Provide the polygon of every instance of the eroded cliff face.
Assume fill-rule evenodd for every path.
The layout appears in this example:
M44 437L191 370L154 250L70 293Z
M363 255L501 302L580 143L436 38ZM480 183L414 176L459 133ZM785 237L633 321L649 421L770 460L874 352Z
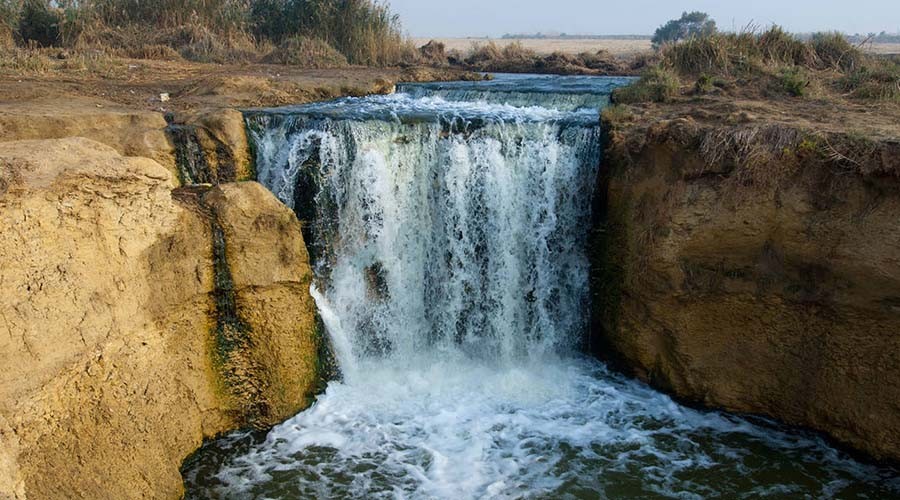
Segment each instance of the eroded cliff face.
M177 498L183 492L179 468L184 458L201 444L203 438L245 425L271 425L305 408L316 386L316 312L308 291L310 272L299 224L292 212L256 183L227 184L212 188L176 188L172 172L151 159L121 156L114 148L83 138L0 143L0 367L0 493L1 498ZM246 327L240 340L224 349L218 329L223 317L217 271L226 268L232 277L233 315ZM221 231L221 245L214 245L215 232Z
M611 131L593 241L594 347L643 379L686 400L727 410L760 414L823 431L839 441L878 458L900 460L900 336L900 142L812 132L781 125L700 126L691 119L677 119L642 129L606 125Z

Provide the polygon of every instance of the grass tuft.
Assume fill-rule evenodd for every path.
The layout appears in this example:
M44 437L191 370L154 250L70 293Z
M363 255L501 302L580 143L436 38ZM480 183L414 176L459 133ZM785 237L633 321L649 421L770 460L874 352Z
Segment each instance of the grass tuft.
M285 40L275 49L262 60L268 63L286 64L312 68L336 68L348 66L347 58L342 54L322 40L298 36L294 36Z
M643 102L666 102L670 101L679 94L681 83L678 75L674 72L661 66L656 66L646 70L636 82L628 86L617 89L612 93L612 102L619 104L627 104Z

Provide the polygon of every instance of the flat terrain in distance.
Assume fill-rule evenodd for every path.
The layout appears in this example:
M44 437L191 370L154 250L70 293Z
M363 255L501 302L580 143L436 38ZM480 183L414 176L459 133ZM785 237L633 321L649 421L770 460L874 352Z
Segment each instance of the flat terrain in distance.
M591 39L547 39L523 39L519 40L526 48L531 49L540 54L548 54L559 51L565 53L575 54L583 52L594 52L604 49L616 56L629 56L642 52L651 50L651 40ZM436 40L445 44L447 50L459 50L463 52L469 51L474 44L485 44L492 41L501 47L517 40L511 39L465 38L436 38ZM417 47L425 44L432 38L413 38Z
M526 48L531 49L540 54L549 54L555 52L574 54L585 52L595 52L601 50L607 50L615 56L631 56L638 53L652 50L650 39L634 40L592 38L578 39L572 38L562 39L545 38L547 39L518 39ZM502 47L516 40L512 39L468 38L436 38L434 39L445 44L447 50L459 50L463 52L469 51L474 44L485 44L491 41ZM900 54L900 43L876 43L863 46L864 51L880 54ZM420 46L426 44L432 38L414 38L415 45Z

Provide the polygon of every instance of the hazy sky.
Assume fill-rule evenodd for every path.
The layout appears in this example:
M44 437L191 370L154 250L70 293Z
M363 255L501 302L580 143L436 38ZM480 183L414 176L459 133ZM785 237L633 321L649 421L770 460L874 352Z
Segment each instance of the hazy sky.
M900 0L701 0L690 2L656 0L389 0L390 5L401 17L406 31L413 36L497 36L507 33L557 32L592 34L652 34L656 27L686 10L700 10L710 13L722 29L739 28L751 21L763 25L778 23L790 31L801 32L838 30L850 33L894 32L900 31Z

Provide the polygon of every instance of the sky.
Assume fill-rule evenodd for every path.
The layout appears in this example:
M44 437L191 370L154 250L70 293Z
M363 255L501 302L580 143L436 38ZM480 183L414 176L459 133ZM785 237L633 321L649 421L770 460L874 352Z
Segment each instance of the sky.
M406 32L415 37L501 36L506 33L560 32L576 34L652 34L656 27L688 10L699 10L709 13L722 29L739 29L751 22L764 26L776 23L793 32L836 30L851 34L886 31L900 33L900 0L702 0L691 2L657 0L461 0L388 0L392 10L400 15Z

